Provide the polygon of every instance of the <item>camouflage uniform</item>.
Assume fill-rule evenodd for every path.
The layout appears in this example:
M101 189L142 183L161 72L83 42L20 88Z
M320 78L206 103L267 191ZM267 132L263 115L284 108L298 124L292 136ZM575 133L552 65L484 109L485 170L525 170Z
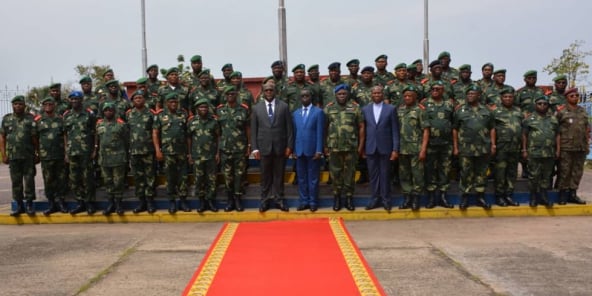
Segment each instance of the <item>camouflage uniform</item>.
M402 104L397 109L400 131L399 166L399 175L402 192L405 195L417 195L421 194L425 187L424 170L424 163L419 160L419 154L421 149L424 129L429 127L429 122L427 118L424 105L418 104L410 107Z
M82 99L83 107L84 109L88 109L92 110L94 114L99 114L99 112L100 98L95 94L91 92L89 93L84 93L83 100ZM64 112L60 113L56 114L62 115L63 113Z
M160 87L165 85L166 83L163 81L156 80L154 81L148 79L146 83L146 89L147 93L146 102L146 106L151 109L156 110L159 103L161 103L159 95L158 95Z
M372 101L371 95L373 87L379 85L373 81L372 82L369 86L362 82L356 85L352 88L352 97L353 99L360 107L361 108L371 103Z
M244 104L248 107L249 112L255 103L254 98L250 90L245 87L240 87L242 88L237 88L237 103L240 104ZM214 115L214 112L210 113Z
M466 103L466 92L467 88L471 86L474 83L471 79L467 82L463 82L462 80L458 80L453 84L452 85L454 95L453 96L454 99L458 104L463 105ZM483 103L482 100L481 103Z
M217 107L217 114L221 132L218 150L219 148L226 190L228 194L241 195L243 194L242 182L243 176L246 172L247 159L245 157L246 152L248 147L247 130L249 126L248 107L246 105L237 103L235 107L225 104Z
M187 164L186 126L187 120L187 113L183 110L178 110L174 113L169 112L168 107L159 111L155 117L153 124L153 129L160 131L161 151L164 156L165 169L165 173L167 180L167 194L170 201L174 201L178 197L183 201L187 195L187 184L186 180Z
M89 109L84 109L79 112L74 110L70 110L64 114L65 133L67 137L66 148L66 154L69 160L69 179L71 188L75 195L77 200L87 202L95 200L95 180L92 171L91 154L95 131L95 114Z
M442 69L442 79L445 81L449 81L451 82L459 79L460 74L458 69L452 67L448 67L448 69L446 70Z
M127 156L129 135L129 129L125 121L119 118L113 120L101 119L97 120L96 133L98 141L99 157L98 162L101 168L101 172L107 193L110 199L114 198L121 199L123 194L124 186L126 179Z
M559 106L564 105L566 102L566 98L564 94L565 93L560 93L556 90L555 90L550 94L549 95L549 106L552 111L555 112Z
M55 113L60 115L64 115L65 112L70 109L70 104L68 100L69 99L62 99L60 98L56 99L54 98L56 101Z
M527 144L526 148L528 155L529 187L530 191L535 193L542 189L543 190L550 188L550 181L553 169L556 150L556 136L559 129L559 124L556 117L550 114L541 115L535 112L527 117L523 122L523 133L527 138Z
M529 87L525 86L525 87L519 89L516 93L515 105L518 105L523 113L524 114L531 113L535 111L535 99L544 95L543 90L538 87Z
M9 113L3 117L0 133L5 139L6 150L6 155L9 161L9 166L12 188L12 199L20 203L24 200L31 201L36 199L35 192L35 181L34 179L36 174L35 163L36 148L34 144L37 136L36 123L32 114L24 112L21 117L13 113ZM25 184L23 189L23 179Z
M340 78L341 79L336 82L331 81L331 79L327 78L320 82L320 103L324 106L328 106L328 104L332 103L336 103L336 99L334 91L335 87L341 84L345 84L346 82Z
M442 78L439 80L434 79L431 77L428 78L421 81L422 88L422 93L425 94L430 94L430 91L432 86L436 81L440 81L442 82L444 87L444 91L443 96L445 100L454 98L454 92L452 84L448 81ZM419 95L418 93L418 97L419 99Z
M396 79L396 78L393 73L390 72L385 70L385 72L383 73L379 73L377 70L374 75L374 80L376 83L381 85L385 87L390 83Z
M427 192L438 190L445 193L450 187L449 176L452 166L451 162L452 156L452 126L455 104L452 99L437 102L431 97L422 102L426 109L427 118L430 128L430 135L425 166L426 174Z
M558 108L557 119L559 124L560 144L560 159L559 190L577 191L583 174L585 158L589 152L589 137L590 127L588 115L583 107L579 106L571 110L569 105L564 105Z
M402 104L403 94L403 90L410 85L416 85L410 81L406 80L403 81L396 79L391 84L384 87L385 100L388 100L391 105L398 106ZM424 94L418 93L418 100L422 98Z
M102 110L98 113L97 117L99 118L103 118L103 113L102 111L103 107L106 103L110 103L114 105L115 107L115 118L117 118L125 120L125 115L128 110L131 109L132 105L130 101L119 96L115 98L111 97L111 95L106 95L101 101L99 105L99 110Z
M126 114L126 119L128 123L130 131L130 162L134 177L135 196L142 200L142 198L154 198L155 177L154 162L154 148L152 140L152 130L155 116L157 112L146 107L141 111L136 108L130 109Z
M42 112L41 114L35 117L37 128L37 132L39 136L39 156L40 158L46 198L50 201L54 200L58 197L63 199L63 190L61 190L65 183L64 142L64 122L62 116L54 113L54 116L49 116L46 112Z
M200 200L206 199L210 200L214 200L216 195L216 155L218 152L218 140L220 133L220 127L216 119L212 115L208 114L206 119L203 119L199 116L193 116L188 119L188 135L191 139L191 156L194 162L195 194Z
M165 100L165 96L170 93L175 92L179 101L179 109L183 109L188 113L192 108L189 95L190 91L190 88L180 85L182 84L177 85L174 89L167 83L159 88L158 92L159 100L160 104L164 106Z
M511 92L514 92L514 88L512 86L505 84L501 86L497 85L498 84L494 84L488 88L486 92L484 90L484 95L482 95L482 98L481 103L483 104L499 106L501 105L501 92L504 90L511 90ZM517 96L514 102L514 105L518 105L517 100Z
M482 88L483 93L487 93L487 92L489 88L494 86L495 85L493 80L485 81L487 80L480 79L475 82L480 86L481 90Z
M207 99L209 103L208 108L211 115L215 111L215 107L219 105L223 99L220 95L219 91L215 88L208 87L207 89L202 87L203 86L199 85L190 92L189 97L189 103L190 109L188 109L192 114L196 114L196 108L195 104L198 100L203 98Z
M327 135L326 147L330 153L329 166L334 196L339 196L344 193L346 198L351 199L354 193L355 173L358 155L357 151L359 142L359 125L363 123L361 111L358 105L348 101L343 107L336 103L325 106L324 111L326 115Z
M496 198L504 197L513 195L515 181L517 176L517 167L520 156L522 129L522 122L523 116L518 107L514 106L508 108L502 105L497 107L492 111L495 122L496 142L496 151L494 167L495 187Z

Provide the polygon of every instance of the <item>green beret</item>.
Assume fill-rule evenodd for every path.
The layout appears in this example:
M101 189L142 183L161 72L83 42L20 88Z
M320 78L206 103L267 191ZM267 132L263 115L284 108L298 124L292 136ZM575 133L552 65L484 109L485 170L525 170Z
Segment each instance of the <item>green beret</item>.
M450 53L446 51L441 52L438 56L438 59L442 59L442 58L446 57L450 58Z
M471 71L471 66L468 64L465 64L461 65L458 69L459 71L463 71L466 70Z
M110 69L108 69L103 73L103 77L107 74L109 73L114 74L114 71L113 70L109 68Z
M145 91L141 90L138 90L136 91L132 94L131 99L133 100L135 96L144 96L146 94Z
M172 73L178 73L179 71L180 70L176 67L172 67L170 68L166 71L165 76L167 76Z
M332 63L328 66L328 70L340 70L340 67L342 65L338 62L334 62Z
M408 66L404 63L400 63L396 65L394 69L396 70L404 68L406 69L407 67Z
M478 87L480 86L476 84L472 84L470 85L466 88L465 93L468 93L470 91L476 91L480 92L482 91L480 87Z
M274 77L273 76L269 76L265 78L262 83L263 85L269 82L270 81L272 81L275 85L275 81L273 81Z
M437 66L441 66L441 62L439 60L435 60L431 62L428 66L430 68Z
M204 104L208 105L209 103L209 102L207 98L201 98L197 100L194 104L195 108L196 107L200 105Z
M151 65L147 67L149 68L146 69L146 71L147 73L150 69L155 68L156 68L157 72L158 70L158 65L154 64Z
M303 64L300 64L296 65L294 68L293 66L292 72L294 72L298 70L305 70L305 65Z
M191 57L190 61L193 62L200 62L202 61L202 57L199 55L195 55Z
M493 73L494 75L499 73L506 74L506 69L497 69L499 70L495 70Z
M14 97L11 101L11 103L21 102L24 103L25 101L25 97L21 95L18 95Z
M388 58L388 56L384 54L381 55L378 55L380 56L376 57L375 61L376 63L379 59L383 59L387 60Z
M115 104L111 102L105 102L107 103L103 103L105 104L103 105L101 110L103 111L107 109L113 109L114 111L115 107Z
M79 81L80 84L85 83L92 83L92 79L88 76L83 76Z
M512 87L505 87L500 91L500 95L508 94L509 93L514 94L515 92L514 88Z
M347 67L349 67L353 65L359 65L360 63L361 62L357 59L353 59L349 61L346 64Z
M231 78L236 77L242 78L242 73L239 71L233 71L230 75L229 77Z
M178 96L176 92L171 92L165 95L165 101L173 100L177 100L178 98Z
M548 102L548 100L547 96L546 96L542 94L538 96L535 99L535 103L541 100L545 100L543 101Z
M537 71L535 70L530 70L526 72L525 72L523 76L523 77L534 76L536 77L537 75Z
M48 97L50 96L46 97L43 99L42 99L40 103L43 104L47 102L51 102L55 103L55 99L54 101L53 97Z
M555 82L559 80L567 80L567 79L566 75L562 74L560 75L559 75L554 78L553 79L554 83Z
M310 72L310 71L315 69L317 70L319 69L319 65L318 64L314 64L310 66L309 67L307 71Z
M231 63L227 63L223 65L221 69L221 71L223 71L227 68L231 68L232 70L233 66Z
M417 71L416 64L408 64L407 66L407 70L410 71L415 71L413 72Z
M422 59L418 59L414 61L410 64L415 65L423 63Z
M488 62L489 63L485 63L482 67L481 69L483 70L484 68L489 66L490 68L491 66L492 70L494 69L494 65L493 64Z
M435 86L440 86L444 87L444 82L440 80L437 80L430 83L430 90Z
M237 90L235 86L231 85L227 86L226 86L223 91L223 94L227 94L229 92L236 92Z
M204 69L198 73L198 77L202 76L203 75L211 76L210 75L210 70L208 69Z
M114 79L115 80L110 80L105 83L105 86L109 87L110 85L114 85L118 86L119 85L119 81Z
M271 65L271 68L278 67L284 67L284 65L283 61L279 60L274 61Z
M409 84L411 85L408 85L404 88L402 92L405 93L403 92L410 91L415 92L417 95L419 92L419 91L417 87L413 85Z
M141 85L146 84L148 82L148 78L146 77L141 77L143 78L139 78L136 82L136 84Z
M57 89L61 88L61 83L52 83L51 85L50 83L49 89L53 89L57 88Z

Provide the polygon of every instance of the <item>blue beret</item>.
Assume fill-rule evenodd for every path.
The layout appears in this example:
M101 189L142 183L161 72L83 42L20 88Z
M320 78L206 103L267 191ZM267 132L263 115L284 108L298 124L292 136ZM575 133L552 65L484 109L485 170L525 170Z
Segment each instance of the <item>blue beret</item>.
M341 90L344 90L349 91L349 88L347 84L341 84L337 85L334 89L334 93L336 93Z
M340 70L340 65L342 65L338 62L334 62L332 63L328 66L328 70Z
M271 68L278 67L276 66L283 67L284 65L284 63L280 60L276 60L278 61L274 61L271 65Z
M68 98L75 98L79 99L83 98L83 95L81 91L72 91L68 96Z
M349 61L346 64L347 67L350 67L352 65L359 65L360 63L361 62L357 59L353 59Z
M367 72L371 72L373 73L375 69L373 68L375 67L369 66L365 66L361 71L361 73Z

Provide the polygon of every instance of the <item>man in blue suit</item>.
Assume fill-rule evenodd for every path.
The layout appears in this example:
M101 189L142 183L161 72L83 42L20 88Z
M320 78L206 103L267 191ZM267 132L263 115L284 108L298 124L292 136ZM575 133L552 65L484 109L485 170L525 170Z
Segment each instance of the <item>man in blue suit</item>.
M322 110L311 104L312 100L312 93L307 89L302 89L300 93L300 98L302 107L297 109L293 112L293 125L295 133L294 139L295 139L294 155L296 158L296 167L299 191L299 202L298 211L309 209L314 212L318 209L317 203L319 188L319 181L321 158L323 150L323 134L325 118Z
M398 159L399 143L399 127L397 115L394 106L384 103L384 98L383 87L379 85L372 88L371 96L372 102L361 109L365 124L365 152L369 173L372 192L372 197L365 210L375 209L381 201L384 209L390 212L391 208L390 200L391 172L391 161Z

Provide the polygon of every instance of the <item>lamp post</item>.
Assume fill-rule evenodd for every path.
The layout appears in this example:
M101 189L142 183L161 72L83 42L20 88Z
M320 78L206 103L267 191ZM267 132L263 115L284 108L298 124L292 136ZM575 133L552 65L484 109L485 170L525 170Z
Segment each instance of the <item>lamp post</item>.
M146 72L147 68L147 54L146 37L146 33L145 12L145 0L141 0L141 17L142 37L142 72L141 76L144 76Z
M428 74L429 56L429 48L428 27L428 0L424 0L424 31L423 52L423 61L424 67L423 67L425 74Z
M279 0L278 16L279 28L279 51L280 59L284 64L284 72L286 72L288 68L287 49L286 25L286 15L284 3L284 0Z

